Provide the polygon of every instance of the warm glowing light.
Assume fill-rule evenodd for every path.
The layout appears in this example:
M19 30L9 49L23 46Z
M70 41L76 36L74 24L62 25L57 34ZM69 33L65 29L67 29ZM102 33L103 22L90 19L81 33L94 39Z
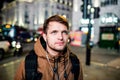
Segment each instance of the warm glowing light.
M118 31L120 31L120 27L118 27Z
M12 26L8 24L4 27L9 28Z
M2 32L2 29L0 29L0 32Z

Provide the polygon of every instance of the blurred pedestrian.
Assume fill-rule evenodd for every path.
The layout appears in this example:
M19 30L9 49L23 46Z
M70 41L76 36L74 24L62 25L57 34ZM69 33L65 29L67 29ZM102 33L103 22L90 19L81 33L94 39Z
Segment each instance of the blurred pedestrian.
M15 76L14 80L83 80L83 76L82 67L80 62L76 55L71 52L68 45L69 33L69 26L66 18L62 16L58 15L54 15L45 20L44 24L43 25L43 35L38 39L34 45L34 48L30 53L32 53L32 55L31 57L30 54L28 54L25 58L25 60L23 60L18 68L18 69ZM35 59L33 56L36 55L36 63L34 60ZM33 68L36 67L36 69ZM37 62L37 66L36 64Z

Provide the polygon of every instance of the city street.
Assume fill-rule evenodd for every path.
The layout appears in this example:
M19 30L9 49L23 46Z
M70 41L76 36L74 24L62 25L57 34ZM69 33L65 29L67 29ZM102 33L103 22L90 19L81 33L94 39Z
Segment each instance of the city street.
M70 47L74 53L78 56L81 61L81 63L83 67L84 76L84 80L120 80L120 63L119 65L120 59L120 55L117 51L109 49L101 49L98 47L97 46L93 47L92 51L91 52L91 60L90 65L86 65L85 63L86 59L86 51L85 47L80 47L70 46ZM17 68L21 60L25 58L23 57L28 53L24 53L24 55L19 57L12 57L5 59L0 62L0 80L13 80L13 78L15 74ZM27 49L32 49L33 44L31 44L26 46L25 45L27 51L25 52L29 51ZM32 48L27 48L30 47Z
M70 45L69 47L72 51L74 53L77 55L81 62L83 73L84 80L120 80L120 7L120 0L0 0L0 40L2 47L2 49L0 46L0 80L14 80L14 77L17 69L20 63L34 46L33 44L37 39L37 38L45 33L48 33L46 37L46 41L48 37L49 42L51 42L54 37L57 38L61 37L61 36L66 39L67 35L71 35L69 37L69 41ZM60 45L60 46L64 44L64 41L58 41L57 43L57 39L54 40L55 44ZM53 72L56 71L57 66L53 66L56 68L53 68ZM15 47L10 50L9 49L10 46ZM48 53L49 52L55 52L53 51L49 51L49 48L47 48ZM65 27L66 26L68 30L66 32ZM50 29L50 36L49 34L48 29ZM90 52L90 47L94 47L91 50ZM62 73L67 70L65 68ZM83 46L87 44L87 47ZM9 51L12 51L9 55ZM50 28L48 28L52 26L54 27ZM114 49L119 49L118 51ZM65 35L63 35L64 33L65 31ZM62 76L58 76L58 78L60 77ZM61 19L56 19L59 18ZM105 48L108 47L110 48ZM49 58L48 61L49 63ZM51 65L50 66L52 69ZM60 66L59 64L58 67Z
M73 51L74 52L79 54L77 54L79 58L80 59L83 66L84 78L84 80L120 80L120 75L119 77L120 73L120 63L119 65L120 59L120 54L114 50L101 49L97 47L93 47L92 51L91 52L91 65L87 65L85 64L86 60L86 49L82 47L71 47Z

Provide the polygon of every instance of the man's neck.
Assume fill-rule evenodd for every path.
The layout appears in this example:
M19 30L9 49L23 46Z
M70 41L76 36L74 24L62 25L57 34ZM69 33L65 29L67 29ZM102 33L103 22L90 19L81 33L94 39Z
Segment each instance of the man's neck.
M62 54L63 53L58 51L52 50L47 49L47 51L50 55L56 57L54 56L58 56Z

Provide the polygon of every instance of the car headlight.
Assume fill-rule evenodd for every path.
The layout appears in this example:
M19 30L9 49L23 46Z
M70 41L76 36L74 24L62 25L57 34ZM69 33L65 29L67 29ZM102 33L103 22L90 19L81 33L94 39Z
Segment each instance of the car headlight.
M16 48L21 48L21 46L20 42L17 42L16 44Z
M16 45L16 41L12 41L12 47L15 47Z

